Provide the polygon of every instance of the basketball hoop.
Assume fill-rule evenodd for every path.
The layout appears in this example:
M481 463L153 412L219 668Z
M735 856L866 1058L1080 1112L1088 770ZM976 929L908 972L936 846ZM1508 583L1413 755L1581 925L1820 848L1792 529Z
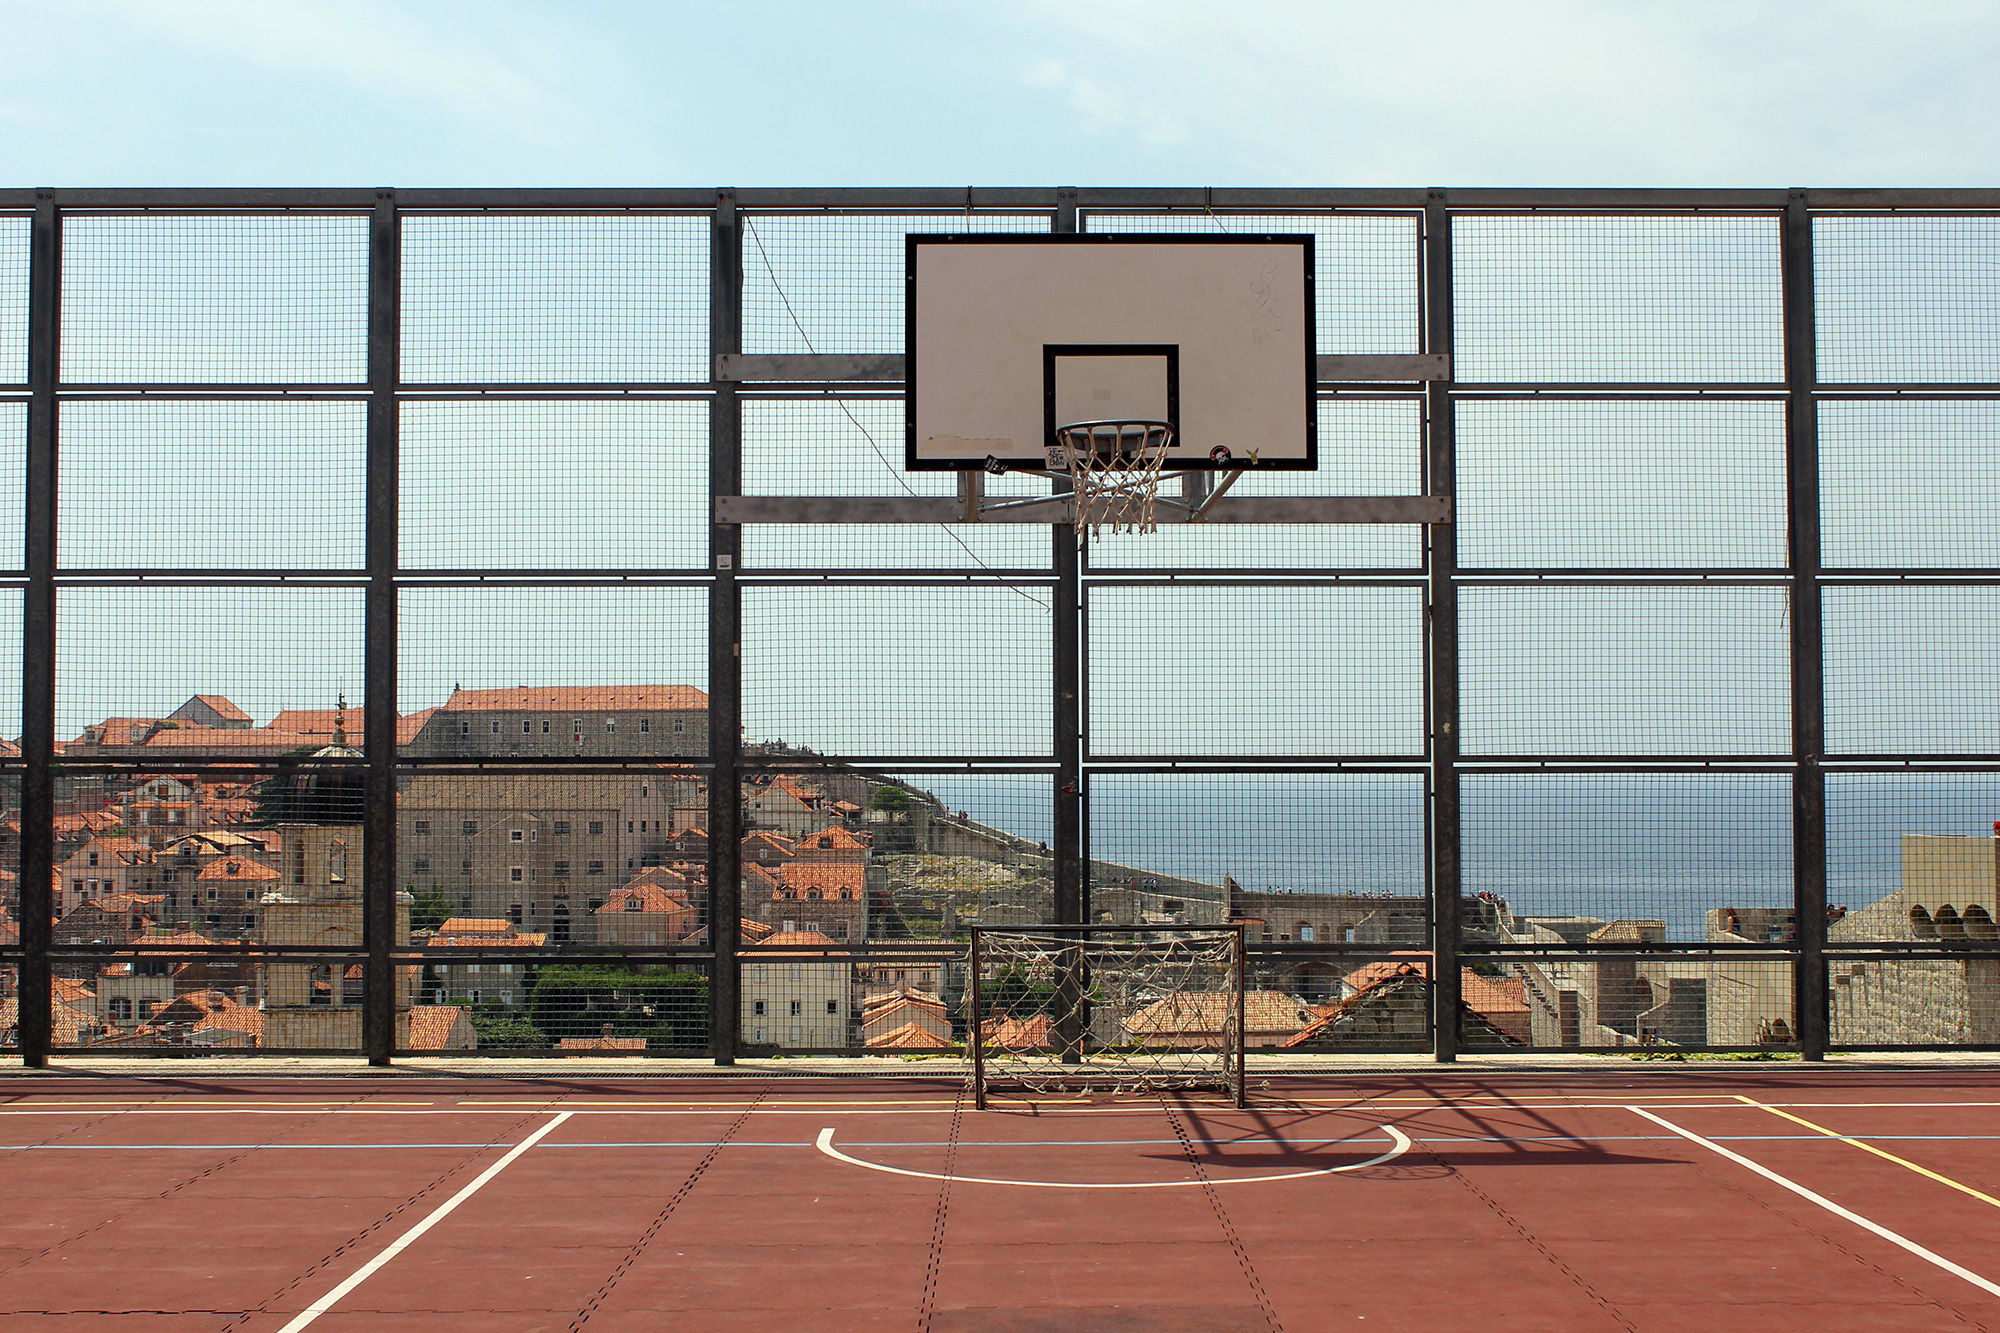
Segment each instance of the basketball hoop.
M1072 483L1079 542L1108 526L1112 532L1150 533L1156 530L1154 508L1163 465L1176 437L1173 425L1162 420L1112 419L1074 422L1056 427L1057 445L1049 460L1052 471L1067 471Z

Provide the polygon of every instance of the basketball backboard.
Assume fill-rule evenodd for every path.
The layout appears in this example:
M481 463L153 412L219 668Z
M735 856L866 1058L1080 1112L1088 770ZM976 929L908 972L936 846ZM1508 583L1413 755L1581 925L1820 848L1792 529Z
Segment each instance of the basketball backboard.
M1313 236L1302 234L986 234L908 235L906 276L906 468L971 471L991 466L1047 467L1057 427L1075 421L1117 419L1165 421L1175 429L1167 471L1317 468Z

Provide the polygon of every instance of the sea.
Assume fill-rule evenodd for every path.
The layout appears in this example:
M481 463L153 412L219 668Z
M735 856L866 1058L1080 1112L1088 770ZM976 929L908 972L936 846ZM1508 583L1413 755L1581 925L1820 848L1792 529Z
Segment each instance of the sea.
M1462 861L1465 892L1496 894L1518 913L1664 920L1671 940L1700 940L1709 908L1784 907L1793 900L1792 783L1785 773L1481 773L1463 775ZM1091 856L1215 884L1226 874L1249 890L1406 896L1427 892L1424 779L1401 774L1104 774L1091 777L1085 822ZM1828 775L1828 903L1858 909L1900 887L1903 834L1991 836L2000 813L2000 775L1907 773ZM1013 775L909 774L906 780L974 819L1040 843L1053 835L1047 779Z

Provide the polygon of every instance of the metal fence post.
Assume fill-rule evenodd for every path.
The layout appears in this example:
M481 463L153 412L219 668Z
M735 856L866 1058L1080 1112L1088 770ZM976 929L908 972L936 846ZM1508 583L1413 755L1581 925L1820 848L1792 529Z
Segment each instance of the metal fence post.
M1075 523L1052 524L1053 593L1052 660L1055 778L1053 914L1057 925L1083 924L1087 919L1090 863L1085 841L1084 809L1086 782L1083 765L1087 719L1085 652L1083 644L1084 593L1081 584L1083 562ZM1067 1064L1080 1062L1088 1030L1081 1013L1087 989L1085 953L1080 944L1058 983L1058 1024L1053 1036ZM1059 189L1052 231L1069 235L1079 230L1075 189ZM1068 481L1057 480L1055 490L1068 491Z
M394 190L378 190L370 225L369 259L365 642L366 674L364 720L365 781L363 942L366 953L363 1026L365 1051L370 1065L388 1066L394 1053L398 971L392 960L397 924L396 802L398 622L399 424L397 390L400 374L400 229Z
M1433 1036L1436 1061L1453 1062L1458 1054L1461 977L1458 959L1460 940L1461 864L1458 612L1455 526L1434 524L1425 529L1429 610L1426 625L1431 767L1429 824L1433 939ZM1424 217L1424 351L1449 357L1454 353L1451 218L1446 192L1435 189L1428 194ZM1425 386L1425 471L1428 493L1456 497L1455 427L1451 389L1455 370Z
M1823 1060L1829 1043L1828 979L1825 965L1827 838L1824 770L1824 700L1821 577L1820 491L1812 224L1806 191L1794 190L1788 197L1783 225L1782 257L1789 477L1790 644L1794 758L1793 861L1796 954L1794 962L1795 1015L1802 1059Z
M710 990L710 1043L716 1065L733 1065L739 1047L739 994L741 806L741 595L736 576L741 556L740 528L711 522L709 626L710 891L709 936L713 956ZM710 497L741 494L741 404L734 382L716 378L715 358L742 351L742 229L734 189L718 190L711 231L710 310Z
M51 190L37 191L31 225L28 370L29 391L25 471L25 602L23 615L22 788L20 803L20 940L24 953L19 982L18 1009L19 1041L25 1066L45 1068L52 1042L52 973L49 952L52 941L53 901L55 573L58 432L56 390L58 380L60 273L60 222Z

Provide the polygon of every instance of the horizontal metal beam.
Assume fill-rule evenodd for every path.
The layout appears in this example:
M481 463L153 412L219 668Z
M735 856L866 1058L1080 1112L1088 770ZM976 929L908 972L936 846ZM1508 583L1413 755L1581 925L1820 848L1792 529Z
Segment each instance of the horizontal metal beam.
M905 378L904 356L887 354L763 355L723 353L715 356L714 378L723 382L760 382L815 383L852 381L899 382Z
M966 522L965 509L955 497L802 497L722 496L715 501L715 521L720 524L949 524ZM1441 496L1388 496L1332 497L1239 497L1218 503L1199 520L1204 524L1437 524L1452 522L1452 500ZM1046 525L1069 521L1071 502L1058 496L983 512L978 522ZM1190 522L1187 510L1161 505L1154 516L1163 526Z
M1446 354L1323 354L1317 357L1317 379L1323 383L1448 381L1452 378L1451 357Z
M817 383L860 382L899 382L905 379L905 357L895 354L723 354L714 357L714 379L723 382ZM1316 377L1322 383L1415 382L1451 379L1450 356L1434 354L1328 354L1317 356Z
M1085 211L1305 211L1347 209L1422 209L1430 191L1423 187L1348 188L1102 187L1073 188L1076 207ZM763 210L950 211L973 209L1053 213L1066 187L797 187L736 189L738 207ZM1790 192L1783 188L1575 188L1455 187L1448 191L1452 212L1498 209L1782 210ZM142 209L296 211L333 209L367 211L377 190L363 187L109 187L50 188L57 209L97 210ZM402 211L711 210L717 195L715 188L397 188L396 197ZM1810 210L2000 210L2000 189L1985 187L1824 188L1804 190ZM0 189L0 209L25 210L34 206L35 188Z

